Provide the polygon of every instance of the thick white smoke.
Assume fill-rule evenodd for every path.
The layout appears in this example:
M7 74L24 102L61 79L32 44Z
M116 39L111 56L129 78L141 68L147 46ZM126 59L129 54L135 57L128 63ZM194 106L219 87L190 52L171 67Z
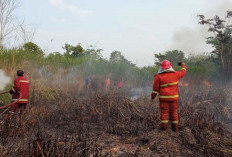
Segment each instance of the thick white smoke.
M195 28L189 27L180 28L177 32L174 33L173 38L173 44L171 45L171 49L176 49L181 50L188 54L201 54L207 52L211 52L213 49L211 45L207 45L206 42L206 37L212 36L214 34L209 33L208 30L208 26L198 25ZM205 12L199 12L198 14L202 14L206 16L206 20L208 18L212 18L216 15L220 16L223 19L226 15L227 11L232 10L232 0L214 0L214 2L220 2L218 6L209 11ZM195 16L196 23L199 22L198 20L197 13Z
M10 77L6 76L5 72L2 70L0 70L0 90L3 90L5 86L9 83L10 83L11 80Z
M139 98L149 97L152 90L152 86L148 86L144 87L140 87L136 88L137 87L130 89L129 96L131 100L135 100Z

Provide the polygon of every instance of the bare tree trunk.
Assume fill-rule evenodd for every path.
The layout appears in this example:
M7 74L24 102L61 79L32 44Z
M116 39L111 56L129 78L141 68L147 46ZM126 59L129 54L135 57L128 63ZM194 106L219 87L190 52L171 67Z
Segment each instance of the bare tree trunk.
M224 48L224 44L222 42L222 49L220 55L220 57L223 69L225 69L225 65L223 55Z
M19 25L18 33L19 37L23 40L23 43L31 42L33 39L35 35L36 29L36 28L31 25L25 25L24 21L20 24Z
M3 48L3 45L5 41L9 39L11 34L12 34L15 29L14 23L15 19L13 18L13 14L18 5L18 0L0 0L0 47Z
M226 56L225 61L225 65L226 75L228 80L231 81L232 75L231 70L232 72L232 61L231 63L232 59L232 50L230 47L228 50L228 56Z

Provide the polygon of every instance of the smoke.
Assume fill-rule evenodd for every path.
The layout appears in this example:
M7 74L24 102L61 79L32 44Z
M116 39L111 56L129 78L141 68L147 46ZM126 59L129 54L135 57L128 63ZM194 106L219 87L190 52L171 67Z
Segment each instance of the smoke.
M2 70L0 70L0 90L3 90L5 86L9 83L10 83L11 80L10 77L6 76L4 71Z
M141 98L150 96L151 90L152 92L152 87L147 86L147 87L134 88L130 89L129 96L131 100L135 100Z
M173 38L174 44L172 47L172 48L180 50L189 54L195 53L194 54L199 53L197 54L204 52L209 52L213 49L212 48L210 45L206 45L206 37L210 34L206 31L209 30L205 27L200 27L202 28L195 29L187 28L183 28L179 31L174 34Z
M173 43L171 46L172 49L176 49L181 50L186 53L189 54L201 54L207 52L211 52L213 48L209 45L206 44L206 38L212 35L212 34L208 32L208 27L206 26L198 25L194 28L187 27L181 28L176 32L174 33L173 38ZM225 17L228 10L231 10L232 2L231 0L216 0L214 1L220 4L215 8L209 11L205 12L200 12L197 14L202 14L206 16L206 18L211 18L217 15L222 18L224 18ZM195 15L195 21L197 25L198 20L197 15Z
M230 0L216 0L220 2L222 2L218 5L219 6L211 10L204 15L211 17L212 17L216 15L217 15L223 18L223 17L227 16L225 15L227 11L232 10L231 5L232 7L232 1Z

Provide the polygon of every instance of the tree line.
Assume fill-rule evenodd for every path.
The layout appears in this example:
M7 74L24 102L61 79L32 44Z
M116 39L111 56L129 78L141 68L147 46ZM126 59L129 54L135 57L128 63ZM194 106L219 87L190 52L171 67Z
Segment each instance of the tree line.
M207 18L203 15L198 15L199 20L199 24L206 25L210 28L207 30L213 34L206 39L206 44L210 45L215 49L207 56L202 55L186 57L184 52L177 50L173 50L160 53L156 53L154 56L154 66L141 68L144 70L155 72L151 69L159 66L160 62L164 59L169 59L175 67L179 61L184 61L193 67L198 66L198 69L210 68L214 68L212 75L217 75L217 77L223 79L224 81L228 81L232 79L232 73L231 75L232 67L232 26L231 21L232 15L232 11L227 11L225 18L222 18L217 15L211 18ZM8 41L13 39L16 40L20 37L23 41L23 45L22 48L18 48L36 55L44 56L44 52L39 46L32 42L33 37L35 32L35 29L27 27L24 21L20 20L14 15L15 11L19 5L19 0L0 0L0 48L4 50ZM90 45L87 49L84 49L80 43L76 45L65 44L62 48L64 49L64 54L57 52L49 54L48 57L56 56L71 58L88 58L95 61L99 60L104 61L101 52L104 50L100 49L97 49ZM109 61L115 64L123 64L134 68L137 66L123 56L122 52L118 51L115 51L111 53Z

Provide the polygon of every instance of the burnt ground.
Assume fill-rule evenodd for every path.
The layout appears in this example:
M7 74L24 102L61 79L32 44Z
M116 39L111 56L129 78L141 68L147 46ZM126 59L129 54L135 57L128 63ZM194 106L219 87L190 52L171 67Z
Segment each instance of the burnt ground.
M224 122L231 122L230 111L230 103L225 98L226 96L222 89L204 89L196 93L191 89L183 93L179 103L180 129L178 133L172 132L171 129L164 131L159 130L160 117L158 101L152 102L147 98L142 98L135 100L130 100L128 97L118 93L104 94L94 94L88 98L77 98L73 99L71 95L61 95L55 100L49 100L41 96L32 97L31 104L27 111L22 114L15 114L12 118L5 114L1 114L0 129L0 156L32 156L36 157L53 156L103 156L107 157L116 156L120 157L137 156L165 157L184 156L193 157L198 156L232 156L232 131L226 126Z

